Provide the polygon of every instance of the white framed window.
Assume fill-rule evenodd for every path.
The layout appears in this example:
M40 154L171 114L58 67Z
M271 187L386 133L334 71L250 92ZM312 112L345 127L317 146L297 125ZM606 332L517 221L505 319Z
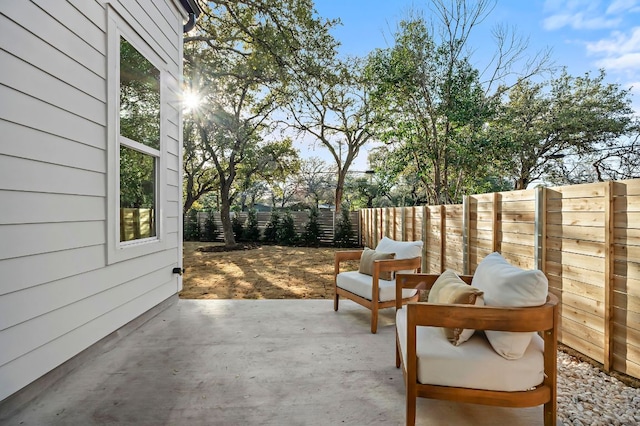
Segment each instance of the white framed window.
M140 256L165 249L163 214L166 163L165 146L165 97L166 63L133 28L126 23L117 12L109 7L107 62L108 66L107 81L107 153L108 157L107 178L107 262L112 263Z

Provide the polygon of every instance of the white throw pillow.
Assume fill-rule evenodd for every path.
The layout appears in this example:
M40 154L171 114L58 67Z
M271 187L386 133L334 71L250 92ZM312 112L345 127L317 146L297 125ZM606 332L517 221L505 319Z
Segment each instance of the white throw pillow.
M548 280L541 270L525 270L509 264L499 253L495 252L483 258L476 270L472 282L473 286L484 292L484 301L486 306L523 307L530 307L543 305L546 301L548 290ZM496 352L507 359L517 359L521 358L529 344L534 332L509 332L486 330L486 336Z

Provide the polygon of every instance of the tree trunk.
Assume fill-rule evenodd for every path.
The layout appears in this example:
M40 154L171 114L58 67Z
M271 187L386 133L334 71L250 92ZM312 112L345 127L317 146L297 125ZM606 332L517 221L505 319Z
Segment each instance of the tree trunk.
M522 177L515 180L514 190L525 190L529 183L524 177Z
M236 246L235 237L233 231L232 222L230 216L230 210L231 204L229 196L229 190L231 189L226 186L228 185L221 185L221 205L220 210L223 233L225 244L226 247Z
M347 174L341 171L338 174L338 179L336 187L335 196L335 208L336 216L341 210L341 204L344 192L344 187L345 175Z
M183 214L185 214L186 215L189 210L192 206L195 201L195 199L189 194L187 194L183 208Z

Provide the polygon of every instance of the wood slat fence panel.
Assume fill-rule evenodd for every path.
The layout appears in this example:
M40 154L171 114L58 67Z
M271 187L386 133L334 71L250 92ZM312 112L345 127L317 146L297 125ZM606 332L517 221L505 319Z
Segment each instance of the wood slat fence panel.
M606 370L614 370L640 379L640 179L466 196L462 205L364 209L359 212L363 243L373 248L382 236L403 240L423 240L424 246L422 271L429 273L439 273L448 268L472 274L481 260L493 251L499 251L510 263L528 269L539 267L548 277L550 290L561 300L561 320L559 341L602 363Z
M612 265L613 292L612 302L613 342L612 359L613 369L635 377L640 377L640 180L635 180L614 182L612 186L613 210L614 217L612 235L613 254Z

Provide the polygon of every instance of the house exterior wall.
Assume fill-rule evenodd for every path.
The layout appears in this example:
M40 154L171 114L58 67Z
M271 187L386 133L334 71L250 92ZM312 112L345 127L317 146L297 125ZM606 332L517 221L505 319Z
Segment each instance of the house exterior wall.
M0 397L1 401L179 291L182 279L171 270L182 266L181 185L181 115L179 98L182 69L182 27L186 14L177 0L69 0L65 1L23 0L0 2ZM114 132L113 80L113 30L122 25L163 63L161 150L157 241L121 249L111 236L117 234L115 218L119 204L113 189L117 181L117 137Z

